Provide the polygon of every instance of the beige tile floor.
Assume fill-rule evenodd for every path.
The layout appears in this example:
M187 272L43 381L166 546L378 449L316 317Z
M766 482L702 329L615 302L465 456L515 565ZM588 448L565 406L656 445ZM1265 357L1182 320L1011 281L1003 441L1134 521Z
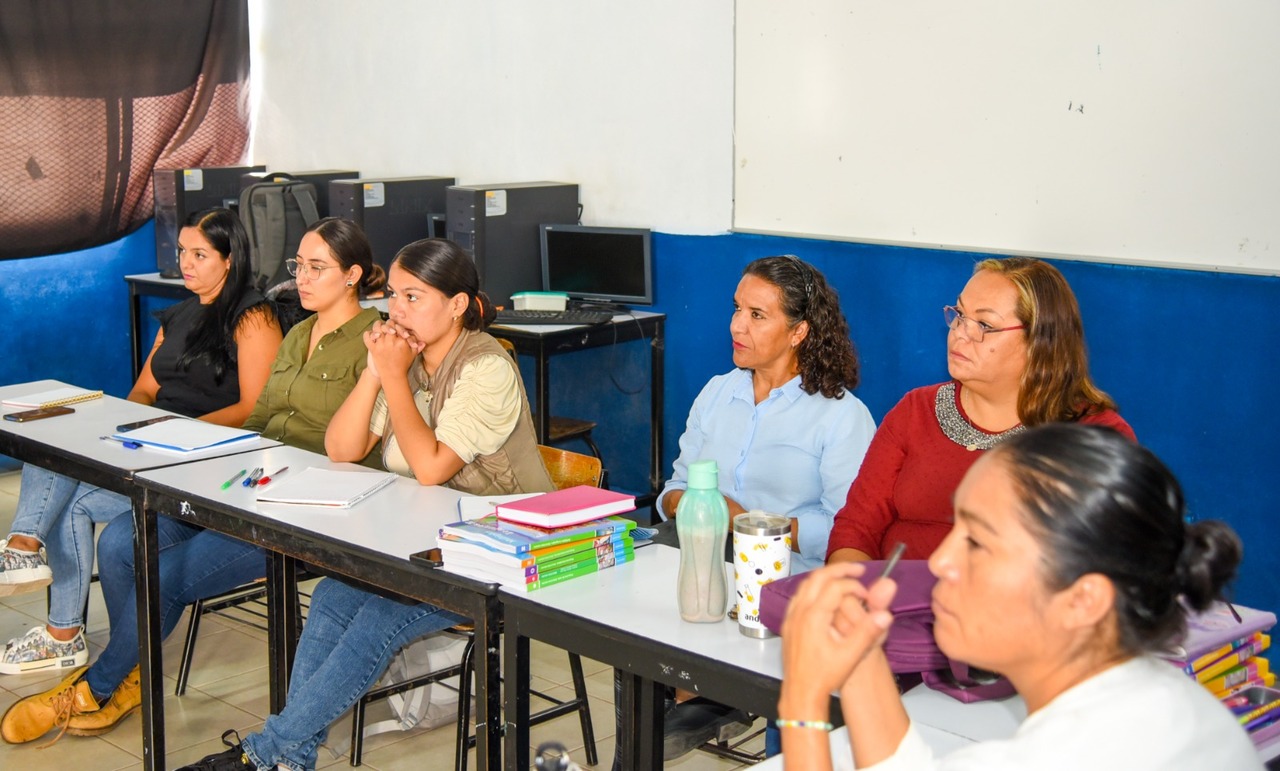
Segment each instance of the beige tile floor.
M265 632L213 616L203 622L187 693L181 697L173 696L174 679L169 677L165 704L167 767L175 768L222 749L219 738L224 729L235 728L243 734L258 728L268 714L268 698ZM0 742L0 767L9 771L45 770L100 771L141 768L141 722L133 715L112 732L99 737L68 737L42 750L36 742L15 747ZM363 768L378 771L452 768L454 732L448 725L439 729L382 734L366 742ZM600 763L596 768L610 768L614 750L612 671L600 663L584 660ZM0 599L0 644L44 620L45 601L43 592ZM555 696L573 693L565 654L535 642L532 647L534 687ZM566 745L575 761L583 762L582 739L576 715L567 715L531 730L532 744L554 739ZM61 678L56 674L0 675L0 713L21 697L47 690ZM107 642L109 631L105 610L95 583L91 593L88 629L91 661ZM0 473L0 537L7 533L17 502L20 473ZM696 751L666 766L681 771L731 771L744 766ZM163 648L166 675L176 672L185 620ZM345 756L337 758L322 749L318 767L340 769L348 764ZM755 738L743 748L754 752L762 747L762 738ZM333 736L349 735L349 719L344 719L345 728L335 728ZM382 710L370 719L386 717ZM469 768L475 768L473 749Z

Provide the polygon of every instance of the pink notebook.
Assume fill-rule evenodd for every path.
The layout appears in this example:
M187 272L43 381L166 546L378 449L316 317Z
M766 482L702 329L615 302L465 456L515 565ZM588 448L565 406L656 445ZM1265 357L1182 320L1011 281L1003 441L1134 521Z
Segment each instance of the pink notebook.
M585 522L611 515L635 510L635 496L582 485L498 505L495 512L501 520L547 528L567 526Z

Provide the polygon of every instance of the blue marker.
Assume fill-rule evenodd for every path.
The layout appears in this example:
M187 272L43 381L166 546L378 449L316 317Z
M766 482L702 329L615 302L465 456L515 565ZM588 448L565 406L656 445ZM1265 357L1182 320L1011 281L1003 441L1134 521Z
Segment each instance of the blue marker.
M266 471L263 467L256 467L253 471L241 484L245 487L253 487Z

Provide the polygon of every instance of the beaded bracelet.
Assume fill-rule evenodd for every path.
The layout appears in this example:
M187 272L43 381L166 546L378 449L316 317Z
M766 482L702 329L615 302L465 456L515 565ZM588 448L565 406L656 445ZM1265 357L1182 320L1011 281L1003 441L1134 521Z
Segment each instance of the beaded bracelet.
M778 719L774 721L775 726L780 729L787 728L804 728L817 729L825 731L831 731L834 727L832 723L826 721Z

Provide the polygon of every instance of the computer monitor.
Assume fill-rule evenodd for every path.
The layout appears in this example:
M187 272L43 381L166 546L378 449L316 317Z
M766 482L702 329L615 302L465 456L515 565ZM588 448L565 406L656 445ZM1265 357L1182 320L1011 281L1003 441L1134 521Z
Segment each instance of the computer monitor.
M542 282L544 291L565 292L572 302L625 305L653 305L653 290L651 250L651 233L650 229L601 227L561 224L543 224L540 228Z

